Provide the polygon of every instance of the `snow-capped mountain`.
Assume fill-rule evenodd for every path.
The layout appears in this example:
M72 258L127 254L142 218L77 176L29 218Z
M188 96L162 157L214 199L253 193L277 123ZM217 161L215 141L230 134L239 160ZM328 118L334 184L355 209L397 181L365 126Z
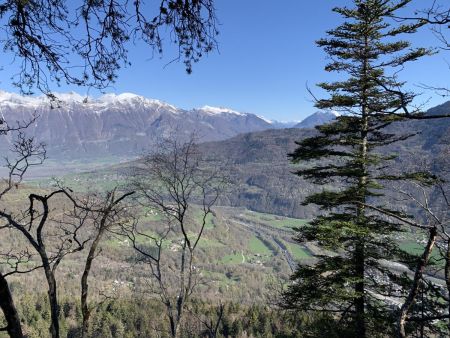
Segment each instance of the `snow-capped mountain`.
M227 108L221 107L214 107L206 105L201 108L196 109L207 114L212 115L229 114L241 116L246 115L246 114L232 110Z
M74 93L56 94L57 101L51 102L45 96L33 97L0 91L0 114L10 123L29 120L34 113L40 117L26 131L47 145L49 158L75 158L91 156L108 156L112 155L127 156L137 155L150 148L153 142L160 136L168 136L176 133L181 136L195 132L202 141L213 141L222 140L246 132L259 131L272 128L271 124L264 119L252 114L234 111L230 109L207 106L190 110L180 109L170 104L129 93L104 95L98 98L87 97ZM4 151L8 147L8 142L1 142L0 149Z
M334 120L338 115L339 117L339 113L332 111L317 111L317 112L309 116L293 127L296 128L314 128L315 126L325 124L330 122Z

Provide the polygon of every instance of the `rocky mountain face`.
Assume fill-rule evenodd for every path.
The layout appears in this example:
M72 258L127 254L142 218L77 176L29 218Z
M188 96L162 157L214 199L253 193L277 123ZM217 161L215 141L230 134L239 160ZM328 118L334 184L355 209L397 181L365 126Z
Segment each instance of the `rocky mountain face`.
M201 108L189 110L179 109L167 103L127 93L118 95L107 94L97 99L86 98L74 93L57 95L58 102L51 103L44 97L25 97L15 94L0 92L0 114L10 123L17 121L29 121L34 114L39 116L26 132L46 144L49 157L55 159L71 159L106 156L135 156L148 149L158 137L176 134L180 136L196 133L201 141L214 141L227 139L242 133L265 130L273 127L271 123L256 115L237 112L229 109L205 106ZM4 137L0 145L2 151L9 147L9 139Z

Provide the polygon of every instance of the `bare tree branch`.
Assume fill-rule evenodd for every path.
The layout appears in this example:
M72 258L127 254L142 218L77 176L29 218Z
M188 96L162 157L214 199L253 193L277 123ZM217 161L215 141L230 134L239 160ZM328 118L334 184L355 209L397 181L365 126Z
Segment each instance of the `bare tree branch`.
M156 151L142 158L131 174L132 187L138 192L140 204L163 215L164 228L155 234L151 234L147 231L139 230L140 224L136 221L126 233L134 248L142 256L142 261L149 265L161 300L165 306L170 325L170 330L172 337L176 337L185 308L198 284L198 269L194 264L196 259L195 254L212 211L212 207L216 202L226 182L218 169L204 163L195 143L195 136L186 141L179 141L175 139L166 139L161 141ZM164 250L164 244L169 241L176 247L177 263L173 266L166 262L169 256ZM150 246L141 244L147 240Z
M127 46L132 43L142 42L148 46L150 54L163 54L164 42L168 40L178 47L176 60L182 60L188 73L192 72L192 67L201 57L217 48L217 22L213 0L188 0L184 1L160 0L159 6L139 0L134 1L122 0L104 0L100 1L84 0L77 6L65 0L37 0L35 1L1 1L0 6L0 17L5 23L1 30L0 43L5 51L14 55L14 60L19 66L19 71L13 78L13 82L23 93L32 93L33 87L47 94L51 99L56 100L50 89L51 83L62 83L88 86L103 89L115 81L118 71L121 67L129 65Z

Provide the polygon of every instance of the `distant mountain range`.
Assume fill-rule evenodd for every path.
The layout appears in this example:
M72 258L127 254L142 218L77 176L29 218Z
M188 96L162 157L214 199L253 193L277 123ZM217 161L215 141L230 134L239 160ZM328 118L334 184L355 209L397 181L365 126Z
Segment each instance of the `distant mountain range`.
M46 97L23 96L0 91L0 113L9 122L29 120L34 113L40 116L26 132L46 144L49 158L54 159L82 159L114 156L133 157L149 149L158 137L172 135L176 133L178 137L196 133L201 141L215 141L224 140L243 133L291 127L304 128L330 121L329 113L317 112L300 123L271 121L254 114L238 112L230 109L206 106L190 110L180 109L168 103L128 93L118 95L107 94L95 99L74 93L56 94L58 102L50 103ZM6 137L7 142L0 142L0 151L6 151L11 141Z
M86 98L75 93L56 94L60 102L51 105L46 97L26 97L15 94L0 92L0 112L6 120L11 122L29 120L34 112L40 116L27 132L46 144L50 158L71 158L95 156L134 156L149 148L158 137L170 135L174 133L188 135L195 132L202 141L222 140L246 132L266 130L273 127L270 122L253 114L240 113L226 108L206 107L189 110L179 109L167 103L128 93L118 95L106 94L97 99Z

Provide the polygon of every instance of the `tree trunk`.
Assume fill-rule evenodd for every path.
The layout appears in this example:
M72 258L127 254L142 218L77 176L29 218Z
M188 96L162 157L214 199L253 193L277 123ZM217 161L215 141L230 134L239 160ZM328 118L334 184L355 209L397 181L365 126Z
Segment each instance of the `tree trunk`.
M178 334L178 324L173 313L169 313L170 331L172 338L176 338Z
M437 234L437 228L433 228L430 230L428 242L424 251L417 265L411 289L401 308L399 316L397 322L397 338L406 338L405 325L408 313L410 309L414 303L419 291L420 284L420 280L422 279L425 268L427 264L435 243Z
M92 244L87 257L81 281L81 298L82 322L82 335L81 333L82 338L86 338L87 336L89 325L89 321L91 312L88 305L88 290L89 286L88 283L88 279L92 265L92 263L95 258L95 254L99 243L103 234L103 230L100 230L98 234Z
M45 273L48 285L48 294L50 305L51 315L51 319L50 332L52 338L60 338L59 327L59 307L57 297L57 287L56 280L54 274L52 270L49 266L44 265Z
M365 286L364 280L365 262L364 242L356 244L355 259L356 277L360 279L355 285L355 290L357 297L355 300L355 323L356 337L361 338L366 337L365 314L365 298L364 294Z
M354 251L354 262L355 276L358 280L355 284L354 289L356 294L355 305L355 331L356 337L361 338L366 337L365 303L365 255L365 239L362 235L356 241ZM366 202L368 175L367 165L368 151L367 145L368 141L367 133L369 122L367 107L363 104L362 111L362 119L361 142L358 155L361 162L360 164L361 176L358 183L358 200L363 204L359 204L356 208L356 214L358 227L362 227L365 226L365 207L363 206ZM367 61L364 62L364 73L367 73ZM363 98L365 98L365 90L364 88Z
M21 327L20 319L14 304L12 296L7 282L4 276L0 272L0 308L2 309L5 319L7 323L6 330L11 338L23 338L23 335Z

